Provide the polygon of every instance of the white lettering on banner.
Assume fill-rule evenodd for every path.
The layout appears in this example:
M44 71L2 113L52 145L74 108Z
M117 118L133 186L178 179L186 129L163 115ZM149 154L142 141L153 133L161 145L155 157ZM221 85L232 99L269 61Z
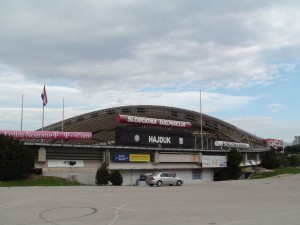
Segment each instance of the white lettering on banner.
M164 137L156 136L158 137L154 136L149 136L149 143L154 143L167 144L171 144L171 137Z
M0 134L17 138L24 139L55 139L74 140L87 140L92 139L92 133L90 132L69 132L49 131L16 131L4 130L0 130Z
M157 120L153 118L138 117L130 116L128 118L128 122L139 123L153 124L153 125L157 124Z
M182 145L183 143L183 138L179 138L179 144Z
M159 125L170 126L181 127L185 127L185 122L178 121L164 120L159 120Z
M143 117L133 116L121 115L116 116L117 122L124 123L129 123L149 125L164 126L170 127L187 128L191 128L192 126L193 125L189 122L179 121L162 119L152 118Z
M226 147L230 147L245 148L249 148L249 144L245 143L232 142L220 141L215 141L215 146Z

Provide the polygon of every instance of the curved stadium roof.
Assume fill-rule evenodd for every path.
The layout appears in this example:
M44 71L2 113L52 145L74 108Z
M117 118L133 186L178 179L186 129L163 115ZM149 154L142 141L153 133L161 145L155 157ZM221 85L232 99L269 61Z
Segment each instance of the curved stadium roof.
M113 145L115 141L115 128L119 125L116 121L116 115L120 114L127 115L174 120L192 122L192 129L185 130L188 132L193 132L194 135L200 137L201 123L201 114L198 112L178 108L163 106L137 105L135 106L126 106L104 109L84 114L64 120L64 131L88 132L92 132L93 136L93 140L85 141L80 141L80 144L105 145ZM203 136L212 138L217 140L248 143L253 148L259 148L264 147L264 140L261 138L247 132L219 119L203 114L202 115L202 120ZM62 121L61 121L43 128L46 131L60 131L62 127ZM78 141L65 141L66 144L78 144ZM58 141L50 141L52 144ZM126 125L129 126L138 126L136 125Z

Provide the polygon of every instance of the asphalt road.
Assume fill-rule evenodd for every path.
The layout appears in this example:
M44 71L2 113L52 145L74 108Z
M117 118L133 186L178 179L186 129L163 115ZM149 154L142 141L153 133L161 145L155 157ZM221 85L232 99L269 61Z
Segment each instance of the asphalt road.
M146 225L150 224L163 225L254 225L300 225L300 175L294 175L285 177L256 180L233 181L205 183L197 185L184 185L180 187L167 186L163 187L143 187L139 186L103 187L92 186L82 187L36 187L0 188L0 225Z

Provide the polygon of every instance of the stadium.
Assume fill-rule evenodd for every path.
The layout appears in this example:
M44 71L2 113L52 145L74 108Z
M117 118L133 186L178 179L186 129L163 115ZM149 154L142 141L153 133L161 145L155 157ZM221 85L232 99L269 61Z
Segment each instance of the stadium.
M227 154L233 146L243 154L244 159L240 166L245 167L260 165L261 154L267 150L263 139L247 132L219 119L197 112L184 109L162 106L138 105L136 106L123 106L95 111L64 120L43 128L43 132L55 132L59 131L65 135L70 135L77 131L76 138L59 138L59 133L55 133L55 138L35 139L25 139L25 143L34 153L37 168L41 169L44 175L58 176L76 180L85 184L95 184L96 171L103 163L107 163L109 171L119 170L123 177L123 185L140 185L139 180L141 174L160 171L172 172L183 178L185 183L199 183L213 180L214 174L221 169L227 166Z

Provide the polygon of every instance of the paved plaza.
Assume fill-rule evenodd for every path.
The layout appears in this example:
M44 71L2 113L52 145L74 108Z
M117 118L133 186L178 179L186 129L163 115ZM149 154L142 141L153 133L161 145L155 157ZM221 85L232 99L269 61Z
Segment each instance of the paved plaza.
M0 188L0 225L148 225L152 224L161 225L242 225L300 225L300 174L276 178L270 178L258 180L251 180L215 182L192 185L157 187L133 186L109 187L86 186L66 187L30 187Z

